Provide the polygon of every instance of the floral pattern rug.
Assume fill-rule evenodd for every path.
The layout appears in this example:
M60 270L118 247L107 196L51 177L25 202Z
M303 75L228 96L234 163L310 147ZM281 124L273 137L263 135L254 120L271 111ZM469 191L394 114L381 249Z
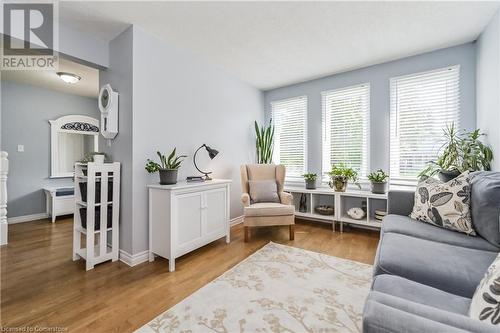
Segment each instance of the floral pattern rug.
M200 289L138 330L137 332L208 332L227 333L262 332L361 332L362 310L371 285L372 266L356 262L271 242L215 280Z

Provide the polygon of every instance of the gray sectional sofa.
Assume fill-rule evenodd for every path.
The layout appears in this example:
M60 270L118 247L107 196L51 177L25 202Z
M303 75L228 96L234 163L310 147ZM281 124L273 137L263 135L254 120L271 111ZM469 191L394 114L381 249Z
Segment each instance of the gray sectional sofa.
M389 191L388 215L383 220L380 241L374 265L374 281L365 305L363 317L363 329L364 333L381 332L493 332L500 333L500 328L468 317L469 305L476 288L488 268L500 251L500 172L476 172L471 175L471 212L473 224L478 235L474 237L414 220L408 217L413 208L414 192Z

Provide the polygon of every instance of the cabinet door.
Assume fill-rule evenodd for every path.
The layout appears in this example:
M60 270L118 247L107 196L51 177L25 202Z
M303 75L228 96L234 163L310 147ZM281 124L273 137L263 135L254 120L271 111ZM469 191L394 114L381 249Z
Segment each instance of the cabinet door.
M177 230L173 232L176 236L175 256L179 256L195 248L200 241L203 235L202 224L202 193L189 193L185 194L176 195L174 204L175 210L174 225Z
M226 197L227 193L225 188L221 188L213 190L206 191L204 195L204 205L205 215L204 224L205 230L204 234L205 234L207 238L219 238L226 234L227 222Z

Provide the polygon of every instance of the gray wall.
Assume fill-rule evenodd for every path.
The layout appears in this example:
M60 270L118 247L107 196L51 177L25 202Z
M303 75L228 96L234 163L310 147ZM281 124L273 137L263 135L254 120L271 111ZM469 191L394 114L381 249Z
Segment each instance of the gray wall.
M114 161L122 162L121 171L121 189L120 222L120 248L132 254L132 240L134 236L133 230L132 175L132 156L133 136L132 123L133 119L132 106L133 93L132 89L133 71L133 60L132 56L133 34L132 28L129 28L110 42L109 48L110 56L110 66L108 70L101 70L99 76L100 86L110 83L113 89L119 93L119 133L112 141L112 145L108 147L106 142L102 136L100 136L100 148L106 152Z
M482 129L487 136L485 141L490 144L496 157L493 162L492 168L496 171L500 171L500 135L499 131L500 121L500 11L498 11L492 20L483 32L477 42L477 126Z
M276 89L265 92L265 100L266 114L269 119L271 113L270 102L276 100L303 95L308 95L308 168L310 172L322 173L322 145L321 138L322 118L321 95L322 91L346 87L357 84L369 82L371 87L370 146L370 170L381 168L389 170L389 130L390 98L389 81L392 77L435 69L457 64L461 65L460 71L461 89L461 124L463 128L470 129L475 127L475 107L476 102L475 91L476 72L475 67L475 42L444 49L343 73Z
M254 161L254 142L252 125L254 120L262 121L264 117L263 94L258 90L234 78L221 70L169 45L135 26L128 29L111 44L111 64L107 72L101 72L101 83L111 82L120 94L120 132L109 150L115 159L123 163L122 190L122 207L127 207L121 216L121 249L133 254L148 250L148 237L147 184L159 182L158 174L149 175L144 168L147 157L156 159L156 151L169 152L176 146L179 153L190 155L179 170L179 179L183 180L187 175L198 175L192 163L193 153L203 142L219 150L220 154L210 162L204 150L199 153L199 165L213 172L215 178L229 178L233 180L231 188L231 218L242 215L239 165ZM133 138L125 140L123 147L119 142L120 136L131 134ZM113 63L114 51L122 57L121 61ZM132 127L131 133L123 133L129 130L130 122ZM122 103L125 95L127 106Z
M50 125L48 121L65 115L74 114L88 115L95 118L99 117L96 99L62 93L29 85L15 83L6 81L1 81L1 150L7 151L9 155L10 167L8 179L8 217L13 217L41 213L45 213L45 197L42 190L43 185L67 184L72 183L70 179L49 179L50 173ZM25 152L17 152L17 144L24 145Z

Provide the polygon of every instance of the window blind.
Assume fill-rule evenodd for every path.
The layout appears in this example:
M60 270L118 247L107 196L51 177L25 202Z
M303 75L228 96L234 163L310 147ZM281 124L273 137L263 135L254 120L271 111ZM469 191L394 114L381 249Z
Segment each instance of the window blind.
M291 180L301 178L303 174L307 172L307 96L300 96L298 97L271 102L273 122L275 126L274 149L273 159L276 164L282 164L286 166L286 179Z
M453 123L459 129L460 115L460 89L459 84L460 68L459 65L390 79L390 171L391 181L397 183L404 183L408 181L415 181L418 174L424 168L428 161L436 159L440 148L443 143L443 129Z
M370 85L367 83L345 88L322 92L322 97L323 117L322 121L323 139L323 155L322 159L323 169L323 173L330 171L332 164L337 164L342 162L351 167L358 172L358 176L362 178L366 177L368 167L369 155L368 143L369 131L370 101Z

